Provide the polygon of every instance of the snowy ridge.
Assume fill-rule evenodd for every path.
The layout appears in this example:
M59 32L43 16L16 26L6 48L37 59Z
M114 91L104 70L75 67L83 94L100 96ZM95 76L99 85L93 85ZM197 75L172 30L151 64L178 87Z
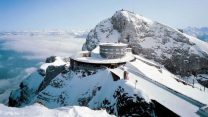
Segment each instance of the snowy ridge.
M46 69L50 66L63 66L67 64L65 61L62 61L64 60L59 57L55 57L55 61L51 63L46 63L41 65L40 68L42 71L43 69L45 73L46 71Z

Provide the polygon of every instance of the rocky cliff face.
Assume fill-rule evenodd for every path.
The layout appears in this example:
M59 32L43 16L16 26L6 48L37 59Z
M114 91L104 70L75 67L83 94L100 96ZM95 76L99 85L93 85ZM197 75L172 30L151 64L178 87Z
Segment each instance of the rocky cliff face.
M92 71L80 70L72 71L67 66L65 71L60 73L56 76L50 79L52 80L47 80L47 75L42 76L37 72L33 74L21 83L19 89L12 92L9 99L9 106L15 106L20 107L32 104L37 102L42 104L49 108L55 108L65 106L72 106L77 105L82 106L86 106L92 109L98 110L99 109L106 109L107 112L118 116L130 116L134 115L141 116L152 116L154 112L154 106L149 98L144 94L142 90L134 88L134 84L124 80L114 81L110 71L106 69L100 69ZM53 65L51 64L57 62L56 58L55 61L50 61L51 63L49 67ZM40 87L44 87L44 89L40 90ZM48 71L46 68L46 75ZM58 67L57 63L56 65L57 69ZM68 64L66 61L66 66Z
M98 24L95 28L91 30L86 39L86 41L83 46L83 50L87 50L91 51L93 49L101 42L120 42L127 43L132 48L134 53L140 55L144 56L145 58L152 59L155 61L160 63L166 67L170 71L176 74L182 75L182 76L186 75L203 73L208 74L208 44L196 38L192 37L180 32L177 30L170 27L154 21L152 21L144 17L128 11L118 11L110 18L105 20Z

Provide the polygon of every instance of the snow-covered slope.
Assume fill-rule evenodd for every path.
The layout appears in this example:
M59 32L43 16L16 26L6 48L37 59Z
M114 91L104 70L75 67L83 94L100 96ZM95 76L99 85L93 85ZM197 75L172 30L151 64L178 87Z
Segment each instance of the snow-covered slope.
M140 71L143 75L148 77L149 78L153 79L155 81L159 82L164 85L178 92L182 92L181 93L193 98L205 104L208 104L208 93L207 89L206 87L205 91L201 89L204 87L197 86L197 84L196 80L193 88L193 84L189 84L189 82L185 81L187 83L181 82L180 82L180 78L177 76L171 73L167 70L163 68L158 68L154 66L151 66L139 60L136 60L136 61L129 63L125 66L129 68L129 69L133 69L134 71ZM132 67L130 66L134 66L134 69ZM179 80L177 80L178 78Z
M167 70L165 68L159 67L151 62L149 64L149 61L144 59L140 60L141 59L137 59L136 61L128 63L126 67L129 72L129 78L131 82L135 83L135 80L137 80L136 87L145 90L145 92L149 97L149 98L157 101L164 106L176 113L180 116L185 117L192 117L199 116L196 111L199 111L199 107L201 106L201 103L203 103L202 106L208 104L208 89L202 90L198 86L196 81L193 88L192 84L191 84L185 81L185 82L181 81L177 76L171 73ZM197 101L192 101L195 100Z
M20 88L17 90L12 92L9 99L9 106L16 106L20 107L32 104L36 102L40 103L49 108L55 108L65 106L72 106L76 105L81 106L86 106L92 109L96 109L97 110L102 109L106 109L107 112L118 116L127 116L140 114L142 116L151 116L154 110L152 103L142 89L135 89L134 84L127 81L123 80L114 81L111 73L108 69L88 70L80 70L72 71L66 67L66 70L54 77L47 77L47 72L45 78L44 78L36 72L29 77L20 84ZM51 66L53 63L57 66L56 60L51 63ZM56 57L58 62L61 57ZM59 65L62 66L62 64ZM52 71L55 72L55 70Z
M208 67L208 44L194 37L192 37L178 31L178 30L157 22L148 19L142 16L136 14L132 12L126 11L121 10L116 12L112 17L101 22L93 29L89 33L83 46L83 50L91 50L95 48L100 42L119 42L128 43L130 47L132 47L134 53L140 55L144 56L146 58L151 59L164 65L167 69L176 74L184 75L188 75L198 73L207 73Z
M61 107L59 108L53 109L49 109L45 107L44 106L39 104L35 104L30 106L27 106L23 108L14 108L5 106L2 104L0 104L0 117L99 117L113 117L113 115L109 115L105 110L92 110L86 107L76 106Z
M199 116L196 112L199 110L198 105L208 104L207 95L208 97L207 89L203 90L199 86L196 81L194 87L190 84L184 82L179 79L179 77L169 72L169 71L157 64L144 58L135 55L137 60L130 62L125 65L125 69L129 72L129 80L122 79L114 82L111 72L112 72L123 78L122 66L118 68L112 69L83 70L73 71L65 67L67 69L62 72L56 76L50 78L41 76L38 72L36 72L22 82L19 89L12 92L9 99L9 105L12 106L22 107L36 103L39 103L47 107L56 109L63 106L86 106L91 109L96 110L105 109L109 114L113 114L119 116L123 115L128 116L138 114L142 116L153 116L155 109L154 104L151 100L155 100L167 108L179 115L184 116L192 115L193 116ZM58 64L57 63L62 57L55 57L55 60L51 61L50 66L54 65L57 67L58 65L62 66L62 63ZM189 107L181 111L180 107L181 108L185 106ZM178 104L177 105L171 100L177 100ZM43 89L39 90L42 85L45 85ZM41 66L49 65L48 63L46 63ZM192 102L190 104L190 100L196 100ZM65 65L70 64L66 61ZM45 71L48 72L48 66ZM180 96L177 95L180 93ZM40 67L41 69L44 67ZM137 83L135 82L137 79Z

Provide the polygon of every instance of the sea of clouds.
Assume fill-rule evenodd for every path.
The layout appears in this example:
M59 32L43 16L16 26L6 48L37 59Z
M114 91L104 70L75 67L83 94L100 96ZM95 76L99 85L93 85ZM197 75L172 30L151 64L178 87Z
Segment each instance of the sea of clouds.
M6 58L3 63L0 61L0 70L5 71L6 71L4 75L4 72L0 72L0 103L4 103L4 104L8 102L8 98L11 91L17 89L22 80L26 78L31 74L37 70L40 65L44 62L47 57L52 56L57 56L68 57L81 50L82 46L85 41L86 32L84 32L85 34L75 33L57 33L53 34L49 33L44 34L38 33L31 33L27 32L29 33L19 33L15 34L11 33L0 35L0 51L5 53L6 52L11 53L12 51L12 54L3 54L3 56L0 52L0 59L1 61L1 58ZM10 73L15 75L11 77L10 78ZM6 74L7 70L9 72Z
M75 35L68 35L70 34L63 35L65 34L57 35L40 35L40 34L36 36L37 35L27 35L22 34L20 35L8 35L1 37L1 38L5 40L4 44L2 45L2 49L7 50L13 50L21 53L25 53L25 56L23 57L30 59L44 59L52 55L61 56L67 57L80 50L81 50L82 44L83 44L85 40L84 39L86 38L80 38Z

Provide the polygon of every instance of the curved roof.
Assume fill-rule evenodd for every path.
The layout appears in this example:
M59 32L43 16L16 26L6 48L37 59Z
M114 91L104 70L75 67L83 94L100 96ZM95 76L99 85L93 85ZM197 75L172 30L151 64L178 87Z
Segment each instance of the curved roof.
M71 57L71 59L82 62L87 63L103 64L108 64L117 63L121 63L128 62L135 59L136 58L132 55L134 54L128 53L123 57L114 59L109 59L101 57L100 54L92 54L91 57L82 57L81 54L77 54L77 55Z

